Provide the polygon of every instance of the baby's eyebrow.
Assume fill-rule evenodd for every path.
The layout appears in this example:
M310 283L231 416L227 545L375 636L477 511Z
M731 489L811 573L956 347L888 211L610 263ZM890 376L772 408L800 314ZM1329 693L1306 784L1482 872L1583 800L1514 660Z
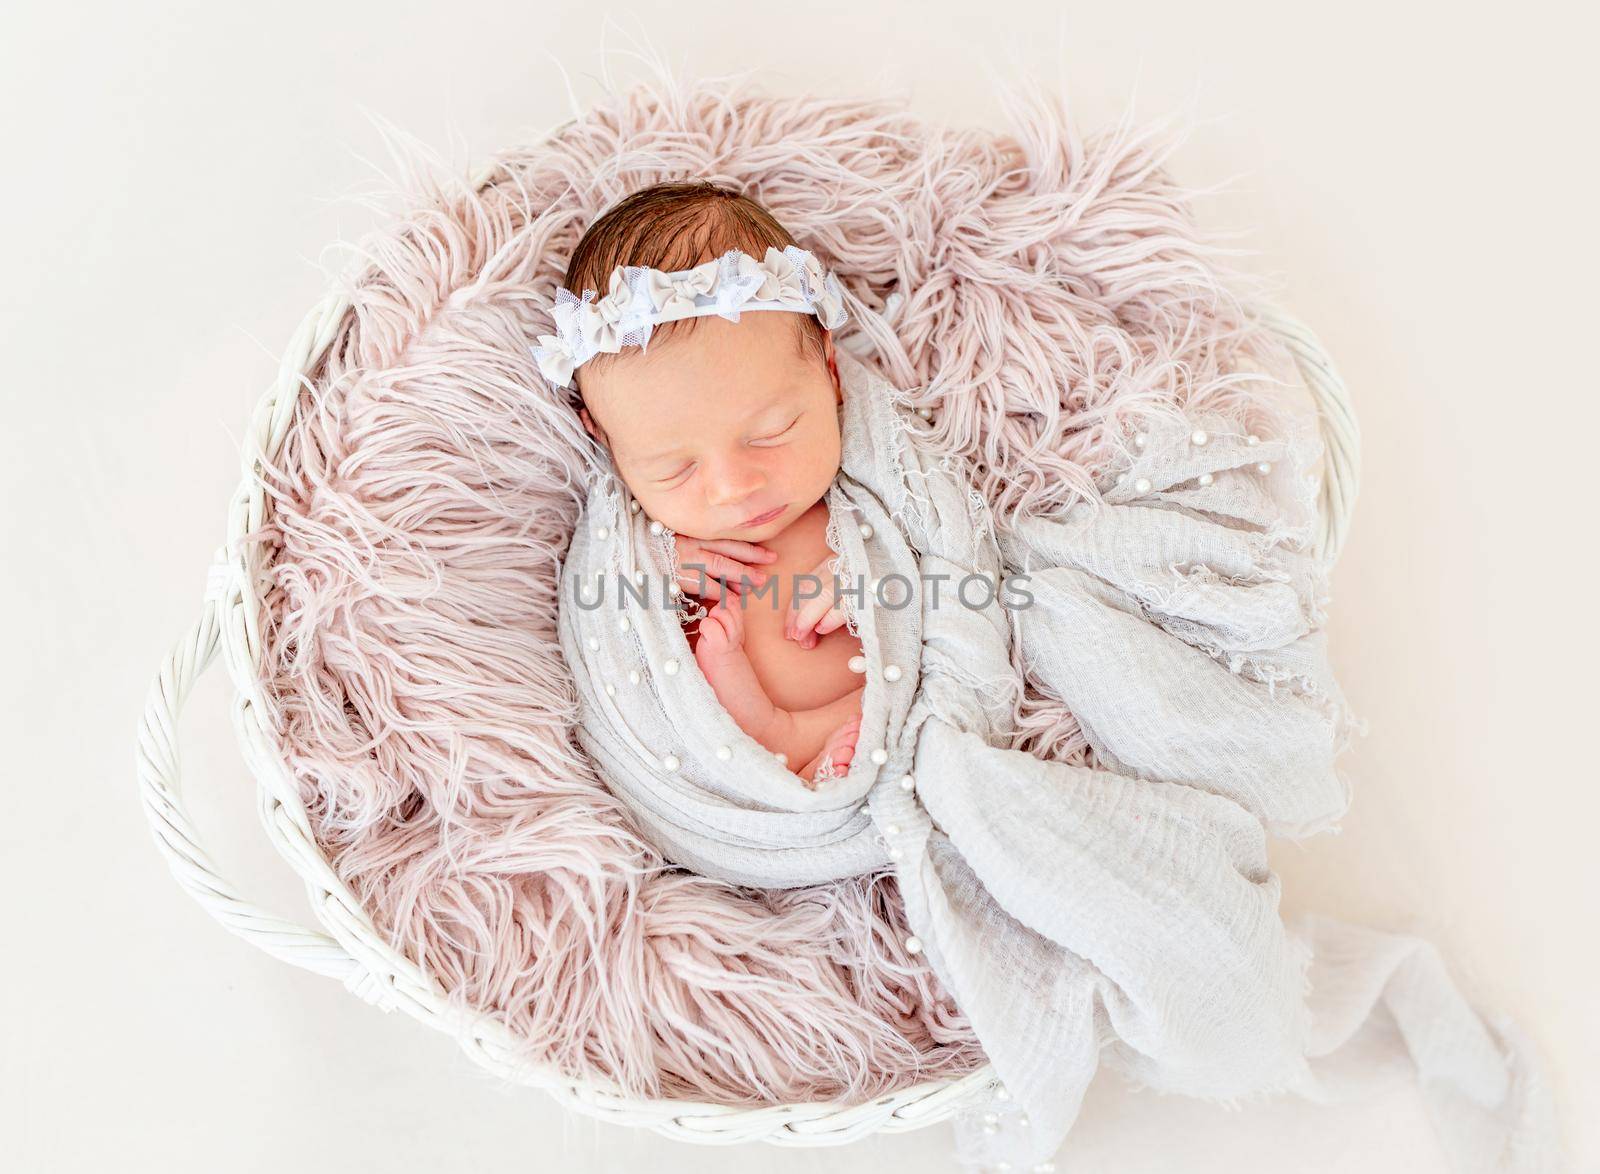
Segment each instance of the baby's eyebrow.
M640 463L650 463L680 455L683 451L683 446L671 448L640 455L634 458Z

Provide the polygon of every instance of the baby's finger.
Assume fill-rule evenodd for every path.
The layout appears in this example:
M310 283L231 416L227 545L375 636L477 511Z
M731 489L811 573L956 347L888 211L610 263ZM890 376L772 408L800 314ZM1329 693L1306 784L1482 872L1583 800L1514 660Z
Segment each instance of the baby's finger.
M726 585L717 579L710 577L709 573L691 565L681 568L677 582L688 592L701 599L720 600L731 594L738 595L737 585Z
M805 601L790 612L786 626L786 637L802 642L817 622L826 611L828 605L826 600L818 598Z
M815 630L817 635L825 635L840 628L846 624L846 617L843 611L837 607L833 607L828 612L817 624Z
M817 624L834 607L832 602L825 594L807 600L792 616L788 625L788 636L793 639L801 640L810 635Z
M706 550L720 553L749 562L771 562L777 558L777 553L760 544L731 539L705 540L702 544Z
M741 580L748 579L753 586L759 586L765 583L770 576L769 572L748 566L725 555L711 552L707 561L712 575L736 585L735 590L742 590L743 584Z

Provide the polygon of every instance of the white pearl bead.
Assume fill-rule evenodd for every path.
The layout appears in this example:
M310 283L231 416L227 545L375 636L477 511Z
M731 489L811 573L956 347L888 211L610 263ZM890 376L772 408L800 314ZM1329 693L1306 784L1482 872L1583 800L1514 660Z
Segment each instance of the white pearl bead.
M1204 473L1197 479L1200 486L1209 486L1213 484L1214 479L1213 475L1209 473Z
M670 772L674 772L678 770L681 764L679 758L673 754L669 753L662 757L661 763L664 769Z
M717 758L722 761L727 761L731 759L732 755L732 750L730 746L722 745L717 748L716 753Z
M923 943L919 937L913 935L906 938L904 942L904 947L909 954L919 954L923 948Z
M1254 446L1260 444L1260 439L1258 435L1254 434L1249 434L1246 438L1247 445Z
M984 1124L989 1125L998 1125L999 1121L999 1114L992 1112L984 1113L983 1120Z
M996 1163L995 1169L998 1174L1008 1174L1012 1168L1009 1161L1002 1160Z
M786 753L782 752L778 752L775 756L780 765L787 765L787 761L788 761Z
M631 500L629 504L630 512L634 514L639 513L642 507L640 503L636 500Z
M1152 487L1152 483L1146 478L1140 478L1135 483L1134 487L1136 492L1141 493L1146 493L1150 491Z
M890 836L900 835L901 829L899 825L891 823L885 826L885 833Z
M597 538L602 541L608 538L609 534L609 530L605 527L602 526L597 529L596 534Z
M883 674L886 680L893 682L898 681L902 675L902 671L898 665L890 664L885 666Z
M861 523L858 528L860 535L863 539L871 539L874 534L874 528L868 523Z
M636 570L633 575L633 580L636 585L643 585L646 580L646 573L642 570Z
M920 406L915 410L918 416L925 420L931 420L933 413L932 408L927 406Z
M915 787L915 781L913 775L907 774L901 778L899 785L901 790L906 793L911 793Z
M1019 1114L1016 1120L1016 1124L1021 1127L1026 1127L1030 1124L1029 1119L1026 1114Z
M614 697L616 690L614 684L608 682L605 686L605 691L608 697Z
M663 663L662 667L665 674L669 676L677 675L679 668L679 662L674 658L668 658Z
M618 627L621 632L627 632L631 626L631 622L627 616L619 617Z
M587 641L588 646L591 651L598 651L600 647L600 641L598 637L590 636Z
M995 1092L995 1100L1003 1103L1011 1100L1012 1095L1009 1089L1003 1085L999 1085Z
M880 765L886 763L888 756L887 751L880 747L871 751L870 758L873 763Z
M663 524L658 520L652 520L649 525L649 530L652 535L660 535L664 530Z
M1270 474L1272 470L1272 466L1270 462L1261 462L1256 465L1257 472L1263 475Z
M640 673L636 670L630 670L627 675L630 684L637 685L641 682L641 678Z
M998 1124L986 1123L982 1127L982 1132L986 1135L994 1135L998 1130Z
M1208 442L1209 438L1208 433L1204 430L1195 430L1191 436L1191 442L1197 446L1203 446Z
M1126 483L1127 479L1127 473L1120 473L1116 476L1115 483L1116 485L1120 486Z
M1135 447L1142 450L1147 446L1148 440L1147 434L1143 432L1139 432L1135 436L1133 440Z
M1056 1167L1054 1161L1047 1161L1036 1164L1032 1168L1033 1174L1054 1174Z
M853 673L864 674L867 670L868 666L866 657L859 655L850 658L848 662L848 667Z
M899 847L891 847L887 852L888 858L892 860L898 860L902 858L903 852Z

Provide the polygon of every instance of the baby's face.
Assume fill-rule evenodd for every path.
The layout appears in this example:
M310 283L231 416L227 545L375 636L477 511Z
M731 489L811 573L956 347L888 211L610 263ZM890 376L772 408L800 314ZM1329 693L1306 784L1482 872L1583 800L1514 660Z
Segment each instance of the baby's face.
M709 314L692 331L664 339L643 352L634 347L602 372L580 373L586 402L585 426L610 449L614 465L645 513L678 534L705 539L730 538L759 543L781 532L826 493L840 467L840 386L827 366L798 352L791 313L785 311L747 311L737 323ZM826 358L833 360L832 333L826 336Z

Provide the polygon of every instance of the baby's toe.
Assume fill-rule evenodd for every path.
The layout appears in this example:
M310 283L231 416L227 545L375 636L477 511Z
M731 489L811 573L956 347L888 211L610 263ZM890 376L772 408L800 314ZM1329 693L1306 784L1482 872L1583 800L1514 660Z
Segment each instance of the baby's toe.
M859 739L859 722L841 728L834 736L831 741L835 761L842 763L848 763L852 758Z

